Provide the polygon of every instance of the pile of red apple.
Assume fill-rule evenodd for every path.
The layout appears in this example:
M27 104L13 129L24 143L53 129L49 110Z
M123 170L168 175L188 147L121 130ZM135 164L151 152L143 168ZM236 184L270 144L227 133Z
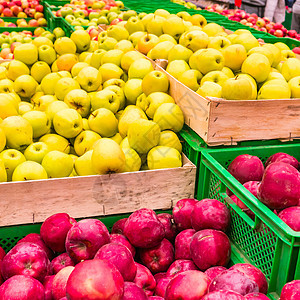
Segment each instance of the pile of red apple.
M38 0L11 0L13 1L7 0L0 0L0 16L3 17L10 17L27 18L27 17L31 18L35 18L36 13L43 13L43 5L40 4Z
M265 276L260 270L249 264L237 264L227 269L231 253L230 241L225 233L230 227L230 213L225 205L215 199L206 199L199 201L192 199L181 199L173 209L173 214L163 213L156 215L153 210L144 208L136 211L127 218L120 219L114 224L110 234L104 223L97 219L85 219L77 222L66 213L55 214L45 220L41 227L40 234L33 233L24 237L6 254L1 250L1 264L2 284L0 288L0 299L20 300L31 299L39 300L62 299L167 299L201 299L205 300L228 299L238 300L247 299L269 299L265 296L268 286Z
M294 30L287 30L282 24L278 23L271 22L268 18L264 17L263 18L259 17L255 14L249 14L243 10L239 9L223 9L219 4L215 4L210 6L206 7L206 10L218 13L228 17L229 20L236 21L260 31L267 32L275 36L280 37L288 37L300 40L300 35Z

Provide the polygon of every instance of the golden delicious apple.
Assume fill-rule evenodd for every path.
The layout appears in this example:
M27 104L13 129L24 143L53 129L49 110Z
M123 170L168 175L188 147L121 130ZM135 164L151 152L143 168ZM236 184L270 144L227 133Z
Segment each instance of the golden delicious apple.
M91 105L92 111L94 111L100 108L105 108L110 110L115 114L119 109L120 105L120 101L117 96L116 93L106 88L106 89L103 90L96 93L91 99Z
M284 77L286 80L287 81L291 81L289 80L295 77L300 75L300 60L296 58L289 58L283 63L282 67L281 72Z
M229 100L251 100L252 99L253 91L252 89L253 87L250 81L246 78L245 78L237 76L235 78L231 78L227 79L223 85L222 92L222 97Z
M212 97L221 98L222 94L222 86L212 81L205 81L198 89L196 92L200 95L204 97Z
M158 146L153 148L149 151L149 152L147 156L147 163L149 170L158 169L170 168L174 168L181 167L182 165L182 161L181 154L175 148L164 146Z
M0 81L0 93L9 93L13 92L14 88L14 82L11 80L7 79L3 79L1 80Z
M128 140L128 137L127 136L121 141L120 146L123 150L127 148L131 148L130 147Z
M99 140L94 144L93 151L91 160L92 162L92 166L94 170L97 174L105 174L118 173L122 171L125 165L125 156L119 144L112 140L107 138L103 138Z
M4 132L6 137L6 143L9 148L11 148L19 150L24 150L28 145L32 143L33 135L33 130L31 124L25 119L20 116L9 116L2 121L0 125Z
M174 60L170 62L169 61L168 67L167 65L166 71L171 75L177 79L185 72L189 70L190 70L190 68L186 61L182 60Z
M57 81L64 77L60 74L56 72L48 74L42 79L40 86L45 95L54 95L55 93L55 87L57 83Z
M0 161L1 159L4 164L7 175L7 181L11 181L13 172L18 165L26 161L26 159L24 155L19 151L15 149L9 149L2 151L0 154Z
M90 46L91 42L91 38L89 34L84 30L77 30L73 32L72 33L70 37L71 39L75 44L77 49L78 54L79 53L80 53L88 50Z
M49 131L51 126L51 122L49 118L45 112L39 111L30 111L25 113L22 117L30 123L32 127L33 131L33 138L38 138L45 134Z
M196 15L193 15L189 18L188 19L192 24L200 27L204 27L207 23L207 22L204 16L199 14L194 14Z
M57 81L55 86L54 89L55 95L59 101L60 100L63 101L66 95L72 90L76 89L80 89L80 85L77 81L72 78L65 77L67 78L62 78Z
M121 59L124 53L123 51L116 49L112 49L114 50L110 50L103 54L101 60L101 65L107 63L111 63L117 65L119 68L121 65Z
M250 33L242 33L233 38L231 42L233 43L231 44L240 44L244 46L247 53L250 49L260 46L259 45L259 43L257 39Z
M273 62L271 66L274 67L275 67L280 63L281 59L281 52L279 48L274 45L269 43L265 43L267 44L263 44L262 47L267 49L272 52L274 57Z
M51 70L49 66L46 62L42 61L37 61L31 68L31 76L39 83L41 83L42 79L48 74L51 73Z
M95 131L103 137L111 137L115 135L117 133L118 129L118 121L112 111L106 108L99 108L91 113L88 119L88 123L91 130Z
M43 45L38 48L38 60L46 62L49 66L53 64L57 57L56 50L55 52L54 48L48 45Z
M6 74L7 78L13 81L15 81L17 77L21 76L22 75L29 75L30 73L29 69L26 64L20 61L16 60L11 60L8 65Z
M84 118L82 118L83 124L83 130L89 130L90 129L88 123L88 119Z
M207 47L209 48L213 48L218 50L222 52L224 56L223 50L225 50L230 44L231 46L231 41L227 38L223 36L214 36L216 37L211 37L209 38L209 42Z
M54 43L54 48L58 55L61 55L69 53L74 54L76 53L76 45L72 39L67 37L60 37L62 38L58 38Z
M146 32L138 31L133 33L129 36L128 41L130 41L132 44L134 48L137 44L139 39L147 34Z
M188 87L194 91L198 91L196 90L200 87L200 83L203 76L198 70L196 70L190 69L192 70L188 70L181 74L178 78L178 80Z
M168 59L168 55L170 51L174 46L174 43L173 43L169 41L162 41L164 42L160 42L153 47L148 53L147 55L149 58L154 60L159 59Z
M282 74L277 71L275 72L276 71L271 71L268 76L267 80L265 81L269 81L273 79L281 79L285 81L285 79Z
M291 78L288 83L291 91L291 98L300 98L300 75L295 77Z
M54 116L53 119L53 126L56 132L60 135L66 138L73 138L77 136L82 130L83 125L82 122L82 118L80 114L74 109L69 108L57 112Z
M188 31L182 34L179 40L179 44L193 51L194 52L200 49L202 49L207 48L209 40L209 38L207 34L205 32L197 30L190 30L192 31Z
M57 150L68 154L70 151L70 145L69 141L65 138L57 134L46 134L39 139L39 142L42 142L48 145L49 151Z
M101 49L106 50L106 51L114 49L114 48L118 42L115 38L110 37L100 38L98 36L98 48Z
M144 110L149 118L152 119L153 119L155 113L158 107L164 103L175 103L174 99L169 95L165 93L159 92L153 92L155 93L151 93L146 99L147 106Z
M99 72L96 68L92 67L88 66L90 67L83 68L78 74L76 79L80 85L82 89L83 89L88 92L97 91L101 85L102 79L101 72Z
M12 181L21 181L34 180L47 179L48 177L47 173L43 166L38 163L34 161L25 161L17 166L14 171L12 177Z
M125 84L124 89L124 93L126 97L128 106L129 105L135 105L138 97L143 93L142 88L142 79L129 79Z
M108 37L111 37L116 39L117 41L124 40L128 39L129 35L128 31L123 27L118 25L112 25L107 29L107 33Z
M54 150L49 152L43 157L42 164L48 175L49 178L56 178L67 177L72 173L73 167L73 161L72 157L67 154L60 151Z
M75 139L74 146L75 151L78 156L80 156L87 152L87 151L91 150L94 143L102 137L97 133L93 131L89 130L84 130L86 131L82 131Z
M205 75L206 74L211 71L221 71L224 66L224 58L221 52L215 49L211 48L207 49L203 49L194 53L191 57L190 60L191 61L194 55L194 59L196 59L195 64L196 62L196 69Z
M176 45L168 52L168 56L166 59L170 62L174 60L183 60L187 62L188 62L190 57L193 53L191 50L179 44L177 45Z
M1 159L0 162L0 182L6 182L7 180L7 174L4 163Z
M282 50L281 53L281 62L283 62L290 58L295 58L296 56L296 54L291 50Z
M121 50L123 53L127 53L126 52L134 50L134 47L131 41L127 40L123 40L119 41L115 46L116 51L117 50Z
M162 131L165 130L169 129L175 131L173 132L178 132L182 129L184 122L184 118L183 113L179 106L173 103L164 103L158 107L154 115L153 120L153 121L157 123Z
M283 50L290 50L289 45L288 47L285 43L281 42L277 42L273 45L276 46L280 51Z
M147 33L148 34L139 39L136 47L138 51L146 55L157 43L158 45L159 40L157 36L156 35Z
M0 95L1 99L0 104L0 118L3 119L4 119L10 116L17 116L18 114L18 107L17 109L13 101L7 96L5 96L6 94L1 93Z
M57 101L57 99L55 96L51 95L42 95L42 96L34 98L31 99L31 102L33 105L34 110L45 111L47 110L48 106L49 105L53 102Z
M259 83L265 81L270 73L271 67L270 63L268 59L265 55L257 53L254 53L249 55L243 63L241 69L242 73L245 73L250 75Z
M120 79L118 79L112 78L114 79L107 80L103 85L103 89L111 85L115 85L123 89L125 85L125 84L124 80Z
M274 60L274 55L272 51L265 47L259 46L260 47L255 47L249 50L247 54L249 56L251 54L255 53L259 53L265 55L268 59L270 63L270 65L272 65Z
M90 62L90 66L95 67L93 68L99 69L99 68L101 65L101 61L102 57L107 51L103 49L99 49L95 50L92 54Z
M226 67L223 67L221 71L229 78L233 78L235 76L233 72L230 68Z
M280 79L274 79L264 83L261 87L258 92L257 99L287 99L291 98L291 90L288 83L284 80Z
M38 49L34 44L30 43L26 43L24 44L18 45L14 50L14 59L17 60L18 60L28 65L31 65L35 63L38 59Z
M81 89L74 89L76 90L72 90L65 96L64 101L67 105L67 108L71 108L76 110L82 117L85 117L90 113L91 103L90 97L87 92ZM58 106L58 109L61 110L60 107L65 107L63 106Z
M77 63L72 67L71 72L71 77L73 77L73 78L77 76L78 74L83 68L91 66L88 63L84 62L79 62Z
M190 20L191 16L188 12L184 11L180 11L182 12L178 12L176 15L181 18L185 21L186 21Z
M121 63L121 67L124 71L128 72L130 66L134 61L145 57L139 52L134 50L126 53L122 56Z
M121 172L132 172L139 171L141 167L141 159L137 152L134 149L130 148L126 148L122 149L125 155L125 165Z
M166 18L170 17L170 14L167 10L163 9L157 9L154 13L155 16L160 16L164 18Z
M154 15L147 23L147 25L143 28L146 28L147 33L156 35L157 36L161 36L163 33L162 25L165 20L165 18L157 15ZM144 31L143 29L142 31Z
M168 92L169 86L169 81L166 75L160 71L151 71L151 72L147 74L144 78L142 82L142 89L144 93L148 96L150 94L154 92Z
M42 161L45 155L49 152L49 148L47 144L42 142L36 142L31 144L25 149L24 154L26 160L30 161L34 161L40 164L41 164Z
M168 41L174 44L175 45L177 45L177 41L170 35L168 34L163 34L159 36L159 43L166 41Z
M136 60L130 65L128 72L128 75L129 79L134 78L142 79L150 72L154 70L151 62L148 60L144 58Z
M145 29L144 25L141 20L137 17L135 16L131 16L127 21L124 27L128 31L129 35L135 32L140 31L144 31Z
M224 32L224 31L223 27L216 23L208 23L210 24L206 24L202 29L204 33L205 32L208 36L213 37L219 34L220 33Z
M180 141L178 137L175 132L168 130L164 130L166 131L162 131L160 135L160 139L158 145L159 146L165 146L174 148L179 151L180 154L182 151L182 146Z
M127 135L128 139L129 146L135 150L139 153L144 154L148 152L152 148L157 145L158 145L160 136L160 130L159 126L155 122L147 120L142 119L138 119L130 124Z
M75 54L71 54L67 53L69 54L64 54L58 57L58 58L56 61L57 70L60 71L66 71L71 72L72 67L79 61L77 56Z
M128 129L131 124L135 121L139 119L143 119L147 120L147 117L143 110L138 107L133 105L130 105L126 107L121 116L119 120L118 127L119 132L124 139L127 135Z
M123 74L124 73L122 69L116 65L111 63L106 63L100 66L99 71L100 73L102 78L102 82L104 82L110 79L120 79Z
M52 41L48 38L43 36L37 36L39 37L34 37L36 38L32 40L32 43L38 48L43 45L48 45L52 47L54 46Z
M112 137L110 138L119 144L123 141L121 140L123 140L121 135L119 134L121 133L117 133Z
M237 79L241 79L242 78L246 79L251 83L252 89L252 94L250 99L252 100L257 98L257 84L254 78L251 76L247 74L243 74L241 73L236 75Z
M38 84L34 78L32 76L28 75L20 75L14 82L14 90L17 94L23 98L29 98L33 96L35 94Z
M219 84L221 86L223 86L224 83L229 77L226 75L221 71L210 71L212 72L208 72L201 80L201 84L202 86L204 82L209 81Z
M4 130L0 127L0 152L5 148L6 142L6 138Z
M152 13L148 13L150 14L146 14L142 19L142 21L145 27L146 28L149 21L152 20L152 19L155 15Z
M114 92L117 96L118 99L120 103L118 111L119 110L124 108L126 103L125 103L126 101L124 92L122 88L116 85L110 85L106 87L105 90L109 90Z
M19 114L22 115L27 112L30 111L34 110L33 109L33 107L32 103L27 102L23 101L22 100L19 104L18 111L19 109Z
M185 30L185 27L182 19L176 16L173 17L170 17L164 21L162 26L163 32L164 34L168 34L172 36L177 40L178 40L182 33L183 34Z
M92 157L93 150L89 150L81 156L77 158L74 164L74 166L76 173L80 176L97 175L93 168L91 159Z

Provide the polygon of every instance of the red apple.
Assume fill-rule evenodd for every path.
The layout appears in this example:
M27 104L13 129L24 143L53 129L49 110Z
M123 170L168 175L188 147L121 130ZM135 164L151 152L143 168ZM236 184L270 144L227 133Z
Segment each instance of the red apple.
M37 4L35 8L36 12L43 12L43 5L39 4L38 5Z
M265 28L266 28L268 32L272 29L273 29L273 25L269 23L267 24L266 24Z
M287 34L288 34L289 37L294 38L297 34L298 33L294 30L289 30Z
M270 23L270 20L266 17L261 18L264 20L266 24Z
M95 255L98 250L104 245L110 242L109 232L105 225L99 220L95 219L86 219L80 221L72 226L67 235L66 240L66 248L67 252L74 262L77 263L83 260L92 259Z
M166 276L158 281L155 290L155 295L163 297L165 297L166 290L170 282L173 278L173 276Z
M296 48L292 49L293 52L297 54L300 54L300 47L294 47Z
M112 228L111 233L123 234L124 228L124 226L127 220L127 218L122 218L124 219L119 219L119 220L115 222Z
M288 31L287 29L283 27L281 30L282 30L284 36L286 36Z
M191 300L195 299L199 299L207 293L208 288L210 281L206 274L200 271L194 270L190 270L188 271L182 272L176 275L170 282L168 286L166 291L165 298L167 300L180 299Z
M275 29L274 35L278 37L283 37L283 33L282 30L278 29L276 31Z
M160 244L152 248L144 249L139 249L139 256L141 260L141 261L152 273L165 272L174 260L174 250L173 246L169 240L165 239L163 239Z
M192 228L191 221L191 214L194 207L194 206L198 201L194 199L180 199L176 204L173 209L173 217L178 230L183 231L181 230Z
M40 246L46 253L50 261L52 259L54 255L53 251L49 248L47 246L42 239L41 235L36 233L31 233L27 235L22 239L20 240L16 243L29 242L34 243Z
M13 14L10 8L4 8L3 12L3 16L6 17L12 17Z
M1 15L4 9L4 7L1 3L0 6L0 13Z
M174 242L177 232L175 223L172 215L167 213L160 213L162 214L158 214L157 216L160 222L164 225L165 233L165 238L172 242Z
M14 5L11 9L12 12L15 17L17 17L20 11L21 13L22 9L22 8L18 6Z
M191 256L193 261L197 266L200 270L204 271L209 268L213 266L226 266L230 259L231 251L231 247L229 239L225 233L221 231L209 229L205 229L195 233L191 241L190 246Z
M72 218L66 213L59 213L51 216L46 219L42 225L40 231L41 236L47 246L56 252L65 252L65 243L67 234L71 227L76 224L76 220Z
M110 234L110 241L111 243L115 243L123 245L127 247L131 253L134 259L136 252L135 247L133 247L125 236L121 234Z
M76 265L67 282L66 290L67 298L76 300L77 299L98 299L100 298L104 300L109 299L121 300L123 294L124 284L123 277L114 265L110 262L98 259L94 259L81 262Z
M0 261L4 259L2 258L4 258L6 254L4 249L0 246Z
M43 284L45 291L45 300L53 300L52 291L52 285L55 275L50 275L52 276L46 276L43 282Z
M37 20L33 19L32 19L28 22L28 26L31 27L38 27L38 25L39 25Z
M239 22L244 25L248 23L246 19L244 19Z
M259 29L260 31L267 32L267 29L264 27L263 27Z
M162 272L154 274L154 277L157 284L159 280L166 277L166 272Z
M154 211L150 209L144 208L136 211L131 214L125 224L124 229L124 234L128 239L133 246L143 248L150 248L155 246L159 244L163 239L165 235L164 227L162 223L158 219Z
M197 232L193 229L186 229L178 234L175 239L175 259L191 259L190 247L190 243L192 239L193 235Z
M55 275L52 285L52 293L54 300L58 300L66 296L66 287L68 279L70 275L75 268L74 266L69 266L62 269Z
M28 275L42 282L48 273L50 268L50 262L45 251L41 247L36 244L29 242L24 242L16 245L7 253L2 262L1 269L2 274L4 279L7 279L15 275Z
M209 277L211 281L217 276L223 272L223 271L228 270L224 267L220 266L215 266L217 267L212 267L207 269L204 273Z
M112 21L110 24L110 25L114 25L119 24L117 23L124 21L122 20L123 19L117 18L113 20Z
M274 30L273 28L268 31L268 32L273 35L275 34L275 28Z
M45 300L44 296L45 292L43 285L37 280L32 277L24 275L15 275L10 278L1 285L0 290L0 299L19 300L27 300L31 299L38 300Z
M67 253L63 253L53 259L50 264L50 268L52 272L52 274L56 274L62 269L68 266L72 266L76 265L74 263Z
M20 42L14 42L12 43L10 49L11 47L11 52L13 53L15 48L19 45L23 44ZM50 248L49 250L51 251Z
M96 254L94 258L96 259L100 259L109 261L114 264L119 271L123 277L124 281L133 281L136 275L136 266L131 253L128 248L120 244L116 244L110 243L101 247Z
M8 8L12 8L14 5L14 3L12 2L8 2L7 5Z
M188 260L180 259L179 260L175 260L170 266L167 271L166 276L169 277L173 277L177 274L188 270L198 270L197 266L194 264L192 260Z
M162 298L162 300L165 298L158 296L152 296L148 297L148 300L161 300Z
M153 295L156 286L156 282L154 276L153 276L148 268L138 263L135 263L137 268L136 276L134 280L134 283L145 291L146 295L149 296Z
M273 27L275 30L278 30L283 28L283 25L279 23L275 23Z
M146 294L142 288L138 287L135 283L131 282L124 282L124 293L122 299L123 300L147 300L148 298Z

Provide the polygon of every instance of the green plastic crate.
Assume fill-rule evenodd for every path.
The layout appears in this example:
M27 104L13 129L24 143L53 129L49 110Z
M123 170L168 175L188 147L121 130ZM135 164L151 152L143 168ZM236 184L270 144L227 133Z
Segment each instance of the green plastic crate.
M285 43L291 49L293 49L295 47L300 47L300 41L290 38L283 37L279 38L281 37L270 36L270 35L264 38L263 38L266 43L271 43L273 44L279 42Z
M300 161L300 144L291 144L289 145L250 147L240 147L228 149L206 149L201 152L201 161L199 173L200 188L197 192L198 199L209 198L214 198L226 204L229 208L231 212L232 222L229 236L236 251L242 257L262 270L269 281L269 296L273 299L277 299L284 284L295 279L300 279L300 259L299 255L300 239L300 232L295 232L281 220L268 208L263 204L238 182L226 169L232 160L240 154L249 154L259 156L264 163L268 157L278 152L285 152L295 157ZM228 188L246 205L254 212L256 216L254 220L247 216L236 204L232 203L226 193L226 188Z

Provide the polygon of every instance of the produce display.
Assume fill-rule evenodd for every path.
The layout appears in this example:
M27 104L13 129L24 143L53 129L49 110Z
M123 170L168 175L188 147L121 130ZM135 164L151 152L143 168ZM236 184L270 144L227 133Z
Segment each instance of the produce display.
M225 103L254 103L256 99L265 104L270 99L300 99L300 64L298 47L291 49L284 42L268 43L245 29L230 31L200 14L187 10L176 13L160 8L148 14L125 6L122 1L106 0L73 0L58 6L56 1L2 0L0 4L0 157L0 183L5 187L30 184L19 181L43 180L40 185L59 184L60 180L51 181L46 179L133 172L156 175L161 172L140 172L161 169L182 167L184 155L187 151L178 134L189 120L183 113L184 108L177 95L174 86L203 101L203 97L223 98ZM148 299L220 300L273 299L271 276L258 264L249 258L256 266L237 260L233 236L236 218L228 204L224 205L216 195L206 199L190 198L172 202L172 213L152 211L151 199L147 199L147 205L137 205L138 209L125 218L118 215L113 225L106 219L91 218L86 214L82 220L76 220L64 212L50 216L41 225L39 233L26 231L19 240L0 246L0 299L7 300ZM300 231L300 188L299 161L291 155L279 151L266 160L250 154L238 155L228 166L228 172L294 231ZM267 20L238 10L221 10L217 5L207 8L263 32L299 39L299 35ZM282 288L280 300L294 300L299 298L299 280L288 282L278 284ZM237 206L256 222L260 217L227 188L226 193ZM67 179L72 183L76 181L107 178L123 178L126 182L126 175ZM191 9L198 9L193 3L177 0L172 1ZM207 180L197 175L198 184L208 184ZM101 192L95 182L93 191ZM131 193L129 201L134 201L135 195ZM109 214L103 204L103 215ZM264 241L256 240L255 246ZM37 222L33 213L33 223Z
M144 208L134 212L127 218L118 220L112 227L111 234L102 221L95 219L85 219L77 222L66 213L58 213L47 218L41 227L40 234L34 233L29 234L22 239L6 254L1 250L1 270L3 283L0 287L0 296L5 297L18 294L22 300L30 296L35 299L61 299L65 297L73 299L179 299L223 299L232 295L233 299L252 299L253 292L260 299L269 299L265 296L268 286L265 276L260 270L249 264L237 264L230 267L230 244L226 232L230 223L230 214L225 205L213 199L198 201L191 199L182 199L174 206L172 214L166 213L155 214L153 210ZM200 228L193 225L193 218L200 219L205 215L205 224ZM187 231L193 231L193 234L187 235ZM226 226L219 226L216 221ZM208 203L215 209L209 208ZM102 297L96 295L107 295Z

